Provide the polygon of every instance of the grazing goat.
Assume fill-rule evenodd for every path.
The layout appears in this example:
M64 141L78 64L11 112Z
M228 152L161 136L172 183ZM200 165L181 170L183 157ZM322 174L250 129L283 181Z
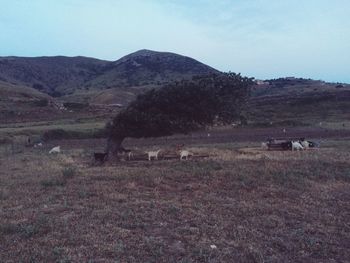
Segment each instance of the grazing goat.
M266 142L262 142L261 145L261 149L266 150L268 149L268 144Z
M158 155L161 150L157 150L159 151L150 151L145 153L148 155L148 159L150 162L152 157L153 158L157 160L158 160Z
M182 148L186 145L182 144L177 144L176 147L176 151L178 151L182 150Z
M60 147L61 146L55 146L57 147L53 147L49 152L49 154L54 153L60 153L61 152Z
M309 145L310 148L314 148L319 147L319 143L311 141L308 141Z
M286 141L288 142L282 142L281 145L282 149L285 150L292 150L293 149L292 146L292 142L290 141Z
M297 150L297 151L302 150L304 149L302 145L298 142L296 141L292 141L292 151Z
M101 163L105 162L106 161L108 157L108 153L94 153L94 157L95 161L97 161Z
M188 157L188 156L192 156L192 155L189 151L185 150L181 150L180 153L180 160L184 160L183 159L184 156L187 161Z
M304 140L303 139L300 143L303 147L306 151L310 146L310 143L308 141Z

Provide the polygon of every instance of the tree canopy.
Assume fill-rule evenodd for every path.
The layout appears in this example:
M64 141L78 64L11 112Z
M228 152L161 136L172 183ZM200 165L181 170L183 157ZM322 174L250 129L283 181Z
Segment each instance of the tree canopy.
M215 121L219 121L223 123L230 123L240 117L241 110L249 94L249 88L252 83L252 79L233 73L223 73L213 75L196 77L191 80L185 80L172 83L162 88L149 91L139 96L125 109L115 116L113 120L107 124L107 129L110 140L122 142L124 138L131 137L135 138L168 136L177 133L187 133L208 126L213 125Z

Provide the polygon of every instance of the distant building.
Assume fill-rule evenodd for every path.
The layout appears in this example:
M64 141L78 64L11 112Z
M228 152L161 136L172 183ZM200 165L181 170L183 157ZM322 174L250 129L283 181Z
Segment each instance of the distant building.
M255 83L258 85L269 85L269 82L268 81L260 80L255 80Z

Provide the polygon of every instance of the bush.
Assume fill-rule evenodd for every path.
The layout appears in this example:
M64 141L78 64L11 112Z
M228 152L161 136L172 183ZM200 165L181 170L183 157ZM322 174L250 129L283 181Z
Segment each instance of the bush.
M0 233L3 235L10 235L15 234L20 232L20 227L18 225L10 223L6 224L1 224L0 227Z
M37 100L33 102L33 105L36 106L40 107L44 107L48 106L49 101L47 100L49 99L39 99L41 100Z
M34 222L30 223L18 224L9 223L0 225L0 234L5 235L14 235L18 234L22 237L26 238L30 238L35 235L41 232L43 233L49 229L49 218L45 215L39 215Z
M76 174L77 173L76 168L72 167L67 167L63 169L62 168L62 173L63 177L67 179L70 178L74 177Z
M105 129L94 130L90 131L83 131L85 132L79 131L68 131L61 129L53 129L46 131L43 135L43 140L47 141L52 140L73 139L79 139L100 138L104 138L107 136L106 131Z
M32 85L33 88L37 90L44 90L44 86L42 84L36 83Z
M8 193L2 190L0 190L0 200L4 200L8 199L9 196Z
M63 106L69 109L83 109L88 107L90 105L87 103L83 103L71 102L67 102L63 104Z
M45 141L50 140L59 139L63 139L67 137L67 132L65 130L61 129L52 129L54 130L49 130L45 132L44 131L43 138Z
M48 95L51 95L53 97L59 97L63 96L63 94L57 91L52 91L48 93L50 94Z

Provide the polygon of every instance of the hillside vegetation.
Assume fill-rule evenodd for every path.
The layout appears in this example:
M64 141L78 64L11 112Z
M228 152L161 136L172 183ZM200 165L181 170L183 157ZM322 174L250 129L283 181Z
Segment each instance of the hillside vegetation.
M101 103L101 91L106 91L110 96L114 96L118 103L124 103L130 101L145 88L149 88L159 86L163 84L197 75L202 75L217 72L216 70L191 58L167 52L159 52L147 50L140 50L113 62L84 57L38 57L34 58L14 57L6 57L0 58L0 79L1 81L33 88L54 97L58 97L65 96L65 100L71 100L70 96L75 100L82 100L94 102L95 97L98 97L97 101ZM110 99L106 94L106 101ZM115 92L107 91L111 89ZM120 100L117 95L121 96Z
M255 85L252 89L252 95L248 103L247 110L248 119L255 124L268 125L272 124L275 125L288 125L296 126L301 125L318 124L324 121L335 121L345 122L350 120L350 84L328 83L323 81L298 78L279 78L281 79L268 80L259 85Z
M80 127L79 123L101 123L105 123L112 118L120 111L121 107L125 107L139 95L150 89L163 87L175 81L190 79L194 76L211 74L220 72L191 58L168 52L159 52L147 50L141 50L114 61L107 61L84 57L39 57L35 58L13 57L0 57L0 116L2 128L11 128L23 125L21 130L16 129L15 133L31 130L41 133L65 122L64 127ZM245 115L249 125L256 126L294 126L317 125L321 122L331 126L338 127L350 122L350 85L337 83L327 83L323 81L290 77L261 81L257 81L257 85L252 87L251 97L248 102ZM43 128L42 130L32 129L32 125ZM42 126L42 121L50 124Z

